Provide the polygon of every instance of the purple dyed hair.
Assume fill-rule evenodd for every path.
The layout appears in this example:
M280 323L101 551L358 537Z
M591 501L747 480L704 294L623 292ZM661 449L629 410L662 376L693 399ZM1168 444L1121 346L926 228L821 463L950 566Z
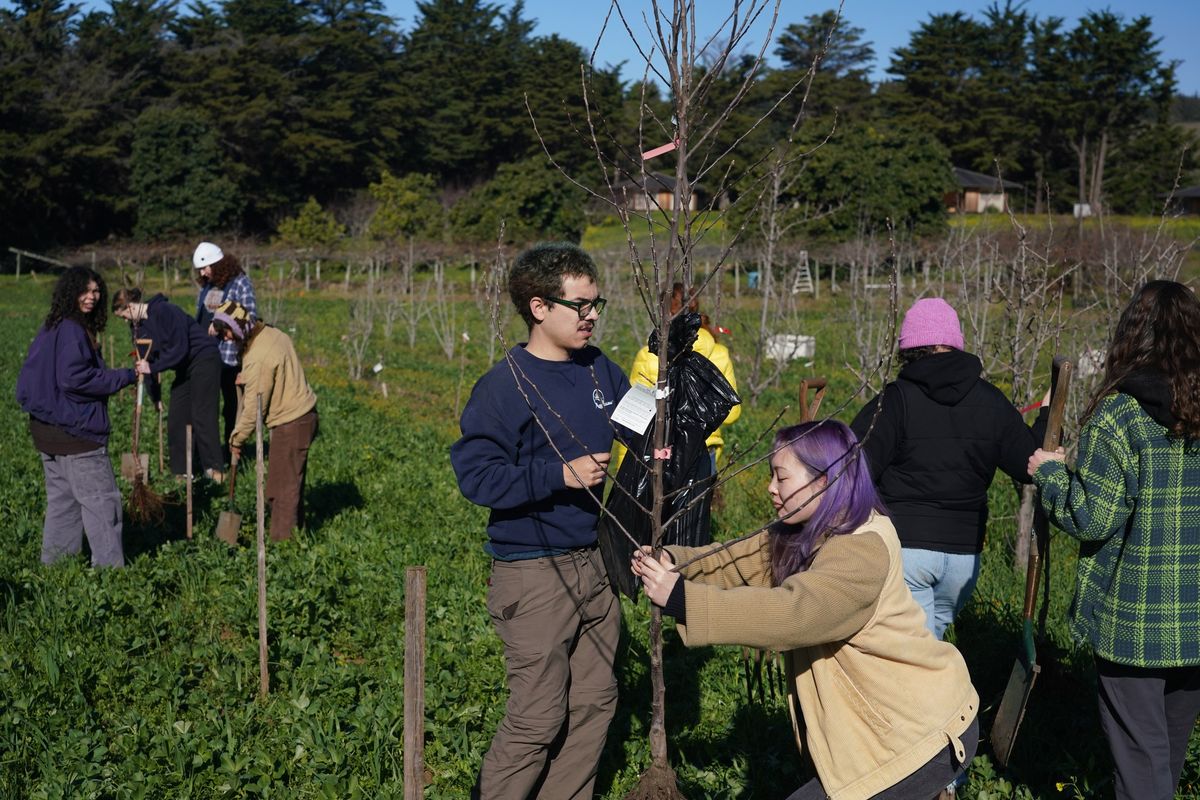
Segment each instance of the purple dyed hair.
M856 450L857 438L848 426L838 421L826 419L785 427L776 433L773 451L778 452L788 448L815 478L825 476L828 482L825 491L819 495L819 505L807 522L792 525L782 521L772 525L769 539L772 571L775 585L782 584L785 579L808 568L820 547L829 537L850 533L867 521L872 512L887 513L872 481L866 460L860 449Z

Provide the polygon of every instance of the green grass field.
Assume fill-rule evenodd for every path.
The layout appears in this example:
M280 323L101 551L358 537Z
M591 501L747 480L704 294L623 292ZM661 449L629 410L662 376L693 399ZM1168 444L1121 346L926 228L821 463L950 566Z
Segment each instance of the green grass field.
M165 526L126 529L127 569L95 572L80 559L45 568L38 564L44 496L39 463L10 388L49 299L50 280L4 277L0 332L12 344L0 356L9 401L0 406L0 783L4 798L390 798L402 794L404 568L420 564L429 567L426 750L430 798L465 798L505 703L503 660L484 608L489 562L483 551L485 512L460 497L446 455L457 433L456 405L488 365L487 324L471 299L459 298L459 325L471 334L466 349L448 359L425 330L412 350L399 332L388 342L377 329L368 353L386 364L378 379L350 381L342 348L348 310L338 282L303 295L293 288L279 299L320 400L321 430L309 463L309 528L293 541L268 548L271 696L259 703L252 472L243 472L236 495L246 520L241 547L232 550L212 537L222 498L214 488L200 492L195 540L185 540L181 507L171 507ZM780 695L748 702L740 648L685 649L669 631L666 659L670 753L688 798L779 798L805 778ZM1059 535L1052 547L1048 658L1009 771L997 770L984 743L963 796L973 798L1102 797L1109 793L1107 755L1097 719L1090 654L1071 645L1064 629L1076 547ZM1022 578L1010 568L1015 493L998 481L982 579L953 636L966 656L984 704L985 730L1017 653ZM598 790L606 799L624 796L648 762L649 689L644 602L625 605L619 676L622 699L601 766ZM811 368L794 365L729 432L729 451L766 449L754 441L792 399L802 374L829 374L833 406L853 385L836 347L821 345ZM727 483L715 522L718 539L757 527L770 518L766 467L758 465ZM846 336L842 299L811 309L822 343ZM132 400L128 393L112 401L114 459L129 446ZM1200 792L1199 738L1189 754L1181 796ZM626 367L637 343L614 333L598 342ZM155 486L180 498L170 479L155 477ZM194 287L180 285L177 301L193 303ZM753 315L749 302L729 315ZM152 428L143 437L156 450Z

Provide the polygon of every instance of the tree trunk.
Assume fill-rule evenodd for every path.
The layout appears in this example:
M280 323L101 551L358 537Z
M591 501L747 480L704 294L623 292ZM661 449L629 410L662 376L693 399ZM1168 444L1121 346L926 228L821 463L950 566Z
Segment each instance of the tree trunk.
M1087 191L1087 154L1088 144L1086 135L1083 135L1078 146L1073 146L1076 152L1078 159L1078 202L1080 205L1087 203L1088 192ZM1080 218L1082 222L1082 215Z
M1089 200L1094 213L1098 214L1102 211L1103 197L1103 180L1105 163L1107 154L1108 133L1106 129L1101 135L1099 146L1093 162L1091 183L1089 195Z

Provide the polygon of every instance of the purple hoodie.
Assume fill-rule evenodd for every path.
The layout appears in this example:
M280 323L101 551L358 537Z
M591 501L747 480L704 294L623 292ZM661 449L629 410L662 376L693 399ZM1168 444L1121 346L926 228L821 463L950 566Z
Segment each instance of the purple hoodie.
M136 337L149 338L153 341L148 361L153 375L171 369L181 372L186 371L192 360L204 357L218 357L217 340L213 337L182 309L171 303L163 294L156 294L147 301L147 317L136 324Z
M136 381L134 369L108 369L83 327L77 321L65 319L52 329L41 328L33 341L18 377L16 397L21 408L39 421L59 428L76 437L106 445L110 431L107 403L108 397Z

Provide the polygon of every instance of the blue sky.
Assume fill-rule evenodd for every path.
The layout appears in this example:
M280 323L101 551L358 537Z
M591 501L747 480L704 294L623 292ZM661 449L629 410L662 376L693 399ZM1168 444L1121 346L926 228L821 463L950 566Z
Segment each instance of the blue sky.
M1161 39L1160 48L1164 60L1178 60L1177 78L1180 92L1200 95L1200 0L1115 0L1111 2L1077 2L1073 0L1030 0L1024 6L1029 13L1042 17L1053 15L1063 17L1071 24L1089 11L1108 9L1130 20L1139 15L1150 15L1154 32ZM893 50L908 43L911 34L930 14L959 11L979 17L990 1L936 2L932 0L845 0L842 16L850 23L865 30L864 39L872 42L877 56L873 79L883 79ZM524 17L537 20L536 34L557 33L591 51L610 7L608 0L526 0ZM635 46L614 16L595 54L598 65L627 62L621 74L628 79L640 76L643 68ZM704 39L716 31L731 5L727 0L697 0L697 35ZM783 0L774 36L790 23L802 21L805 16L836 6L835 2L803 2L799 0ZM417 13L415 0L385 0L389 11L405 31L411 28ZM640 41L650 41L640 16L649 6L648 0L627 0L621 4ZM767 18L759 25L758 45L767 29ZM492 0L503 7L511 6L510 0ZM672 0L664 0L660 3L670 8Z

